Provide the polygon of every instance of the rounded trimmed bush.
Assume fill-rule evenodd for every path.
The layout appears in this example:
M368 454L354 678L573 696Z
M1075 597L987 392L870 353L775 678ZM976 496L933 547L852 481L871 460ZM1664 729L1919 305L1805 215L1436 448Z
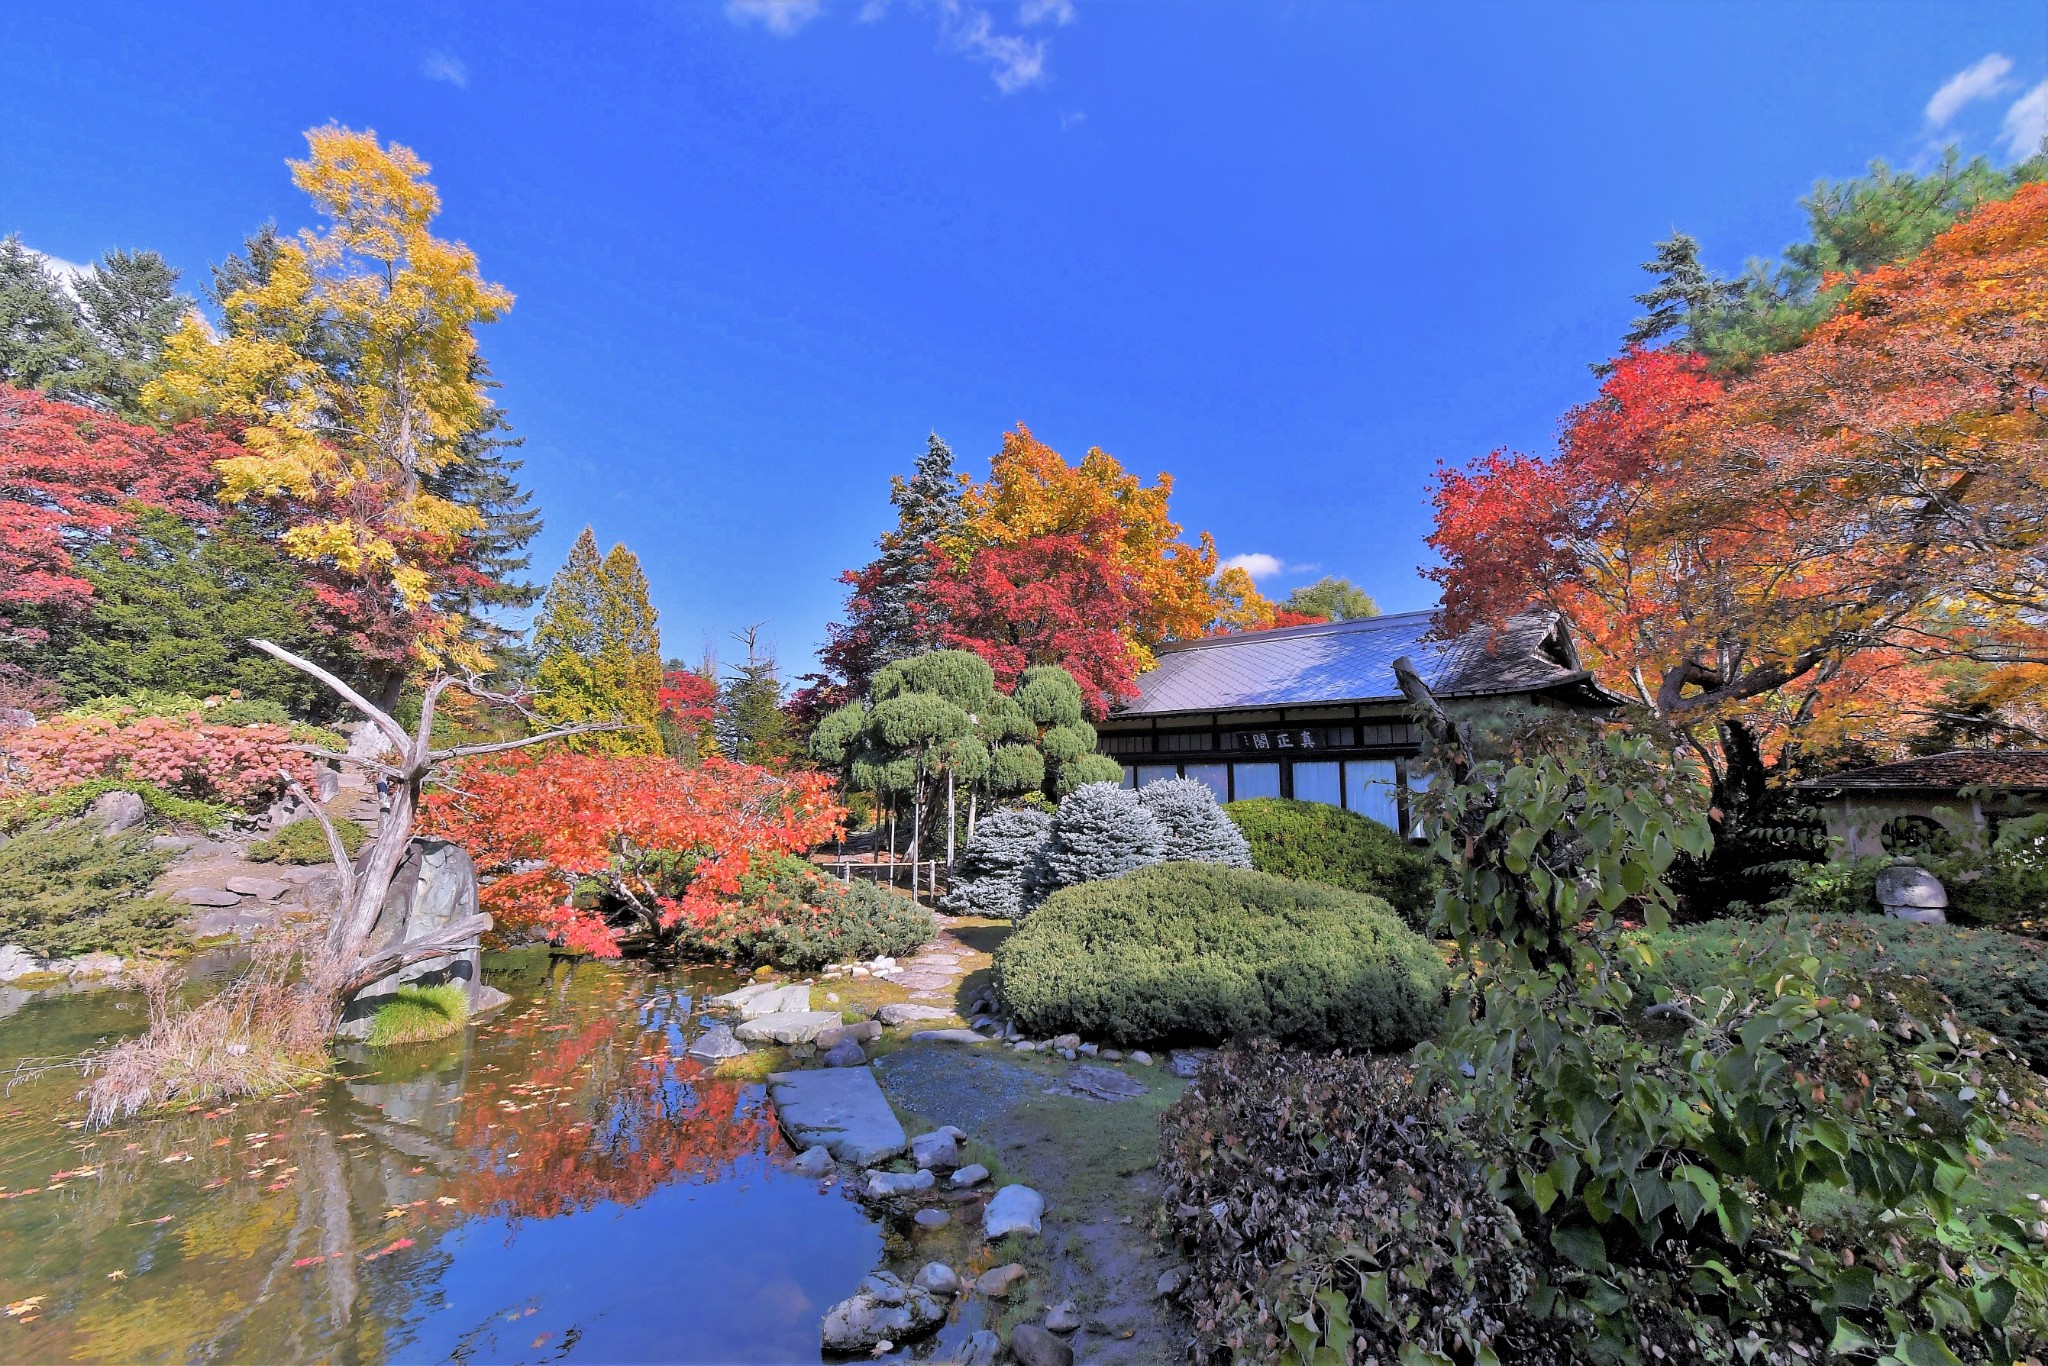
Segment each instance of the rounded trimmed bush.
M1164 843L1163 861L1208 862L1243 868L1253 867L1248 844L1243 834L1219 806L1214 793L1206 784L1194 779L1178 778L1154 781L1139 789L1139 799L1161 827Z
M1107 781L1082 784L1060 802L1050 824L1049 836L1025 877L1025 910L1059 888L1118 877L1140 867L1160 862L1165 852L1163 831L1135 793Z
M1430 943L1403 926L1381 899L1214 864L1179 863L1149 866L1115 879L1058 890L1027 917L996 953L995 977L1020 1029L1040 1036L1072 1031L1093 1039L1137 1043L1267 1037L1312 1046L1403 1047L1436 1032L1448 981L1447 967Z
M959 867L942 905L952 913L1014 918L1021 915L1024 878L1050 834L1052 816L1038 810L1000 809L982 817L962 853Z
M1434 896L1434 877L1427 853L1410 847L1398 834L1375 820L1328 804L1256 797L1231 803L1222 808L1249 841L1253 868L1263 872L1385 898L1409 925L1418 929L1427 927Z

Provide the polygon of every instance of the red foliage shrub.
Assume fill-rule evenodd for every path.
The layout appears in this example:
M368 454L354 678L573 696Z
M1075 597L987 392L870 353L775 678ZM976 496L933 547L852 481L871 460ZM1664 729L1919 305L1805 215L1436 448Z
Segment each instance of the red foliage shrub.
M0 741L9 761L11 784L38 795L105 777L150 784L180 796L255 809L283 791L286 772L308 784L312 776L309 756L295 749L290 729L275 725L208 725L187 717L149 717L129 720L106 717L60 717L35 726L5 732Z

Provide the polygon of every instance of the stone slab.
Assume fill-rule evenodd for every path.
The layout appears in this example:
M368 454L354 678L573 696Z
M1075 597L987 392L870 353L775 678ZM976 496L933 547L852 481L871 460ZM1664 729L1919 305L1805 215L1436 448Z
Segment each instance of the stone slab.
M952 1019L955 1012L935 1007L896 1003L882 1006L877 1014L884 1025L900 1025L920 1021Z
M862 1067L774 1073L768 1077L768 1093L782 1127L795 1148L824 1145L839 1159L868 1167L907 1151L908 1139L869 1068Z
M738 1008L743 1020L751 1020L769 1015L810 1012L810 987L800 984L774 987L758 995L752 996L740 1003Z
M910 1037L910 1042L919 1043L984 1044L990 1042L989 1038L968 1029L940 1029L914 1032Z
M793 1044L812 1042L819 1033L840 1023L840 1016L833 1012L792 1011L766 1014L745 1020L733 1030L735 1037L744 1042L757 1043Z

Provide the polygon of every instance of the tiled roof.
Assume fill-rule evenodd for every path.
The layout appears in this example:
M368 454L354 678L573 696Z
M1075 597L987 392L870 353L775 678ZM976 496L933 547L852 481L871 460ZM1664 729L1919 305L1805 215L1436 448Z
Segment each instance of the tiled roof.
M1998 751L1961 750L1842 772L1796 784L1804 790L1868 790L1927 789L1949 790L1973 786L2048 789L2048 751L2034 750Z
M1429 686L1440 696L1467 696L1527 692L1589 683L1556 613L1540 612L1517 617L1497 631L1483 627L1449 642L1429 640L1433 614L1418 612L1174 643L1159 647L1157 666L1137 678L1139 697L1115 709L1111 719L1176 713L1400 699L1392 662L1401 655L1411 656Z

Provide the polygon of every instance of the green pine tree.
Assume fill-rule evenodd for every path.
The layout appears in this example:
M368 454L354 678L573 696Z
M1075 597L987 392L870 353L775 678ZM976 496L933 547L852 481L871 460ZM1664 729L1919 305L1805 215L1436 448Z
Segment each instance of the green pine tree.
M105 254L75 286L84 329L92 344L92 353L83 369L83 384L95 398L126 417L142 418L138 400L142 388L157 372L166 339L193 303L177 291L179 273L154 251L127 252L116 249Z
M86 329L75 299L43 257L24 246L16 235L0 240L0 380L17 387L42 389L75 401L83 396L84 372L96 362L97 349Z
M656 714L661 675L659 635L644 576L635 557L622 544L600 559L593 532L587 526L545 593L534 629L536 711L553 726L617 720L625 728L577 737L569 743L588 752L615 754L660 753Z
M762 647L757 625L735 634L734 639L746 648L745 661L727 677L721 688L713 729L726 756L740 762L780 767L791 759L796 743L790 719L783 709L783 690L773 654Z

